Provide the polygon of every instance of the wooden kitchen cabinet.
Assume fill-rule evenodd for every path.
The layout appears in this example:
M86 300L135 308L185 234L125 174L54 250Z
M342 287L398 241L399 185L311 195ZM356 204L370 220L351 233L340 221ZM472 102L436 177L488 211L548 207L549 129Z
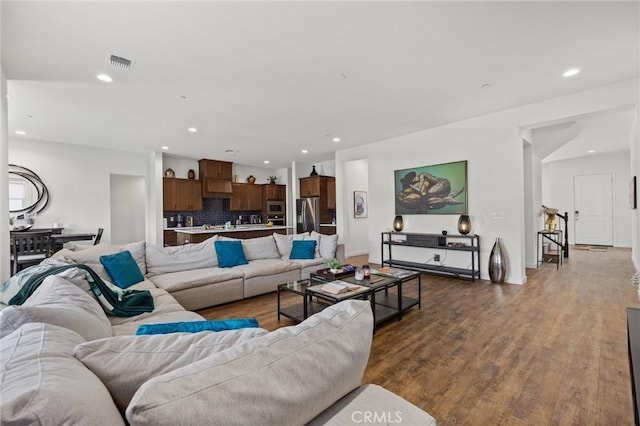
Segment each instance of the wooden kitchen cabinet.
M286 201L286 185L272 184L267 184L263 185L262 184L263 198L266 201Z
M232 193L232 167L233 163L224 161L204 159L198 161L199 167L199 176L202 186L202 196L209 198L230 198Z
M239 183L232 183L232 195L229 204L229 211L258 211L262 209L262 185Z
M165 247L170 246L176 246L178 245L177 240L177 233L173 230L166 230L166 228L163 232L164 240L164 245Z
M300 186L300 197L304 198L313 197L321 197L321 188L322 176L311 176L313 177L299 178Z
M200 180L171 178L163 178L163 211L199 211L203 210L203 202L201 192L201 185Z
M332 209L336 209L336 198L335 177L327 177L326 184L326 192L327 204L327 208Z
M232 180L232 162L221 161L217 160L201 159L199 162L199 166L200 174L203 174L208 178L226 179L230 181Z
M321 203L330 209L336 209L336 200L335 177L329 176L322 176L318 175L299 179L300 183L300 197L304 198L313 197L321 197Z

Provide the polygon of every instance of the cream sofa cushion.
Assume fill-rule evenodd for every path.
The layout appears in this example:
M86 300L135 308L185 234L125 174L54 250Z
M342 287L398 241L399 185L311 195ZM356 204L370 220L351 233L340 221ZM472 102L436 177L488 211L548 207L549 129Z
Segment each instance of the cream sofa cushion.
M232 268L243 274L245 279L260 276L264 276L273 275L294 270L300 269L300 265L293 261L277 259L260 259L251 261L246 265L240 265Z
M219 332L179 333L160 335L122 336L97 340L79 344L75 349L74 356L90 369L107 386L117 406L123 413L134 394L143 383L154 377L192 363L247 340L267 334L266 330L257 327Z
M149 243L146 244L146 252L147 272L148 276L152 276L166 273L192 270L202 268L215 267L218 263L215 251L214 243L218 238L217 234L214 236L196 244L188 244L180 246L166 247L158 247Z
M44 323L27 324L0 340L0 423L4 425L16 424L27 425L123 425L124 421L111 399L109 392L96 376L72 355L74 348L85 341L80 335L68 329Z
M99 259L100 256L114 254L123 251L129 251L143 274L146 274L147 270L145 255L146 250L144 241L138 242L130 243L122 246L114 245L105 242L94 246L89 246L77 251L72 251L64 249L57 253L56 257L60 258L60 254L64 254L63 258L71 260L75 263L80 264L84 264L92 268L102 278L110 282L111 279L104 269Z
M237 345L192 364L151 379L141 386L125 412L128 421L135 425L180 424L184 419L183 409L188 409L190 424L225 425L263 424L267 425L304 424L348 393L359 386L367 363L372 339L373 319L369 301L348 300L329 307L296 326L286 327Z
M140 324L147 324L171 322L186 321L199 321L204 319L203 317L194 312L187 311L168 292L156 287L148 288L154 300L154 310L132 317L123 317L109 316L114 336L135 334L137 329ZM134 285L133 288L142 284L142 283Z
M231 268L210 267L191 270L168 273L150 277L150 280L158 287L170 292L208 285L219 282L223 282L243 277L243 273L238 271L237 267Z
M280 257L274 238L271 236L266 236L264 237L260 237L241 240L243 251L247 260L249 261L263 259L279 259Z
M0 338L20 328L23 324L40 322L60 326L75 331L87 340L99 339L112 336L111 324L99 303L82 289L65 279L58 276L48 276L22 306L10 306L0 312Z
M292 249L292 244L294 240L302 240L311 239L309 234L305 233L301 234L283 235L278 233L274 233L273 237L276 243L277 249L281 259L289 260L290 253ZM317 243L316 248L317 250Z
M316 238L318 242L317 247L317 254L321 257L328 260L329 259L336 257L336 253L338 242L338 234L328 235L322 234L312 231L311 236L312 238Z

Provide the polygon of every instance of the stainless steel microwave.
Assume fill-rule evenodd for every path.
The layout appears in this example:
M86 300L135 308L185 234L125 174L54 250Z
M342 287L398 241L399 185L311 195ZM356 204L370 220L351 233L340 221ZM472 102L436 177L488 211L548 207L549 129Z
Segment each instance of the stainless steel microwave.
M284 215L285 213L285 207L286 203L283 201L266 201L267 216L268 215Z

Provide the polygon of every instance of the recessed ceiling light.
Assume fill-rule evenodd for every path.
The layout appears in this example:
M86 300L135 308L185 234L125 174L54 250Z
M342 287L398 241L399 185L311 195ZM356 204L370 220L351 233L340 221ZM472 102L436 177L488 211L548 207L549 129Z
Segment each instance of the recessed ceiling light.
M308 153L308 150L307 149L303 149L301 152L304 154Z
M485 83L481 85L481 88L489 88L490 86L490 84L489 83Z
M580 69L576 68L571 68L573 69L569 69L563 73L564 78L565 77L569 77L577 75L580 71Z
M594 150L589 150L586 152L590 153L594 153L596 151Z
M17 131L16 129L15 134L22 135L22 136L26 135L26 131L18 130Z
M189 127L187 130L192 133L194 133L198 132L198 129L194 127Z
M264 160L264 164L269 164L269 160Z
M100 81L107 82L112 82L113 80L109 75L105 74L100 74L96 75L96 78L100 80Z
M331 140L333 140L333 142L340 142L340 138L339 137L335 137Z
M170 148L167 146L162 146L161 149L163 150L167 150Z
M34 118L34 116L30 114L27 114L26 117L29 118Z
M346 75L344 74L338 73L340 74L335 74L334 77L335 79L340 80L344 80L346 79Z

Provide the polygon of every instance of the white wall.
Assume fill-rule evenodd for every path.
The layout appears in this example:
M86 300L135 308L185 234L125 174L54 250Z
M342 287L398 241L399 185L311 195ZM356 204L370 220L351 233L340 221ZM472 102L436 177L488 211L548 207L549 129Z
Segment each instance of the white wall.
M631 212L628 201L630 174L629 151L620 151L612 153L583 157L567 160L556 161L543 164L543 204L552 207L559 208L560 213L569 212L569 244L575 244L574 221L573 176L607 173L611 173L613 177L613 244L617 247L631 247L632 241L630 230L631 224ZM540 216L539 221L540 229L542 229L544 218Z
M638 80L634 79L615 84L491 114L388 140L337 152L336 157L336 169L344 168L346 162L361 158L365 152L369 163L369 254L372 262L380 262L380 231L391 230L391 223L394 216L394 170L463 160L468 160L468 200L473 232L481 236L481 257L482 277L487 279L488 256L496 237L501 237L509 266L505 282L521 284L526 281L525 263L523 149L521 129L534 124L638 103ZM443 229L455 231L458 216L440 215L410 215L405 217L406 231L413 232L439 233ZM494 213L505 218L496 221Z
M145 192L146 180L144 176L134 176L111 174L110 179L111 232L111 242L114 244L126 244L130 242L141 241L145 240L145 223L146 219L145 208L146 201Z
M0 177L0 223L8 225L9 215L8 186L8 128L7 91L6 77L0 63ZM10 275L10 249L8 243L0 244L0 283L6 282ZM9 231L8 226L0 226L0 241L5 242L9 242ZM2 10L2 6L0 2L0 11Z
M268 183L268 177L273 175L278 177L277 183L286 185L288 176L286 168L280 169L275 169L264 167L256 167L233 163L232 169L235 182L246 183L249 176L252 175L256 178L256 184L264 184ZM171 168L175 173L175 177L186 179L188 176L188 170L193 169L197 180L199 173L199 166L197 160L187 159L164 154L163 157L163 164L164 170Z
M537 268L537 240L531 236L536 236L539 229L537 214L541 206L541 163L540 159L536 157L530 143L524 140L523 151L523 165L524 189L525 197L524 202L525 238L525 263L528 268Z
M640 106L636 106L636 119L634 123L631 138L630 161L630 175L635 176L638 181L638 196L640 199L640 114ZM632 225L631 229L632 243L632 255L636 271L640 271L640 204L638 208L631 210L631 221Z
M148 155L137 153L92 148L60 143L34 141L20 138L9 138L9 163L20 165L29 168L39 175L49 190L50 202L46 209L38 215L36 227L51 227L55 222L63 224L66 233L83 232L96 232L99 227L104 228L103 241L111 241L110 196L110 174L135 175L149 177Z
M360 159L346 162L342 176L341 191L337 192L336 197L341 198L343 209L342 208L343 215L337 217L337 223L344 224L340 228L340 233L344 233L342 241L349 241L345 246L345 256L353 256L365 254L369 252L368 229L369 231L369 218L355 218L353 213L354 211L354 191L364 191L368 192L368 177L369 171L367 159Z

